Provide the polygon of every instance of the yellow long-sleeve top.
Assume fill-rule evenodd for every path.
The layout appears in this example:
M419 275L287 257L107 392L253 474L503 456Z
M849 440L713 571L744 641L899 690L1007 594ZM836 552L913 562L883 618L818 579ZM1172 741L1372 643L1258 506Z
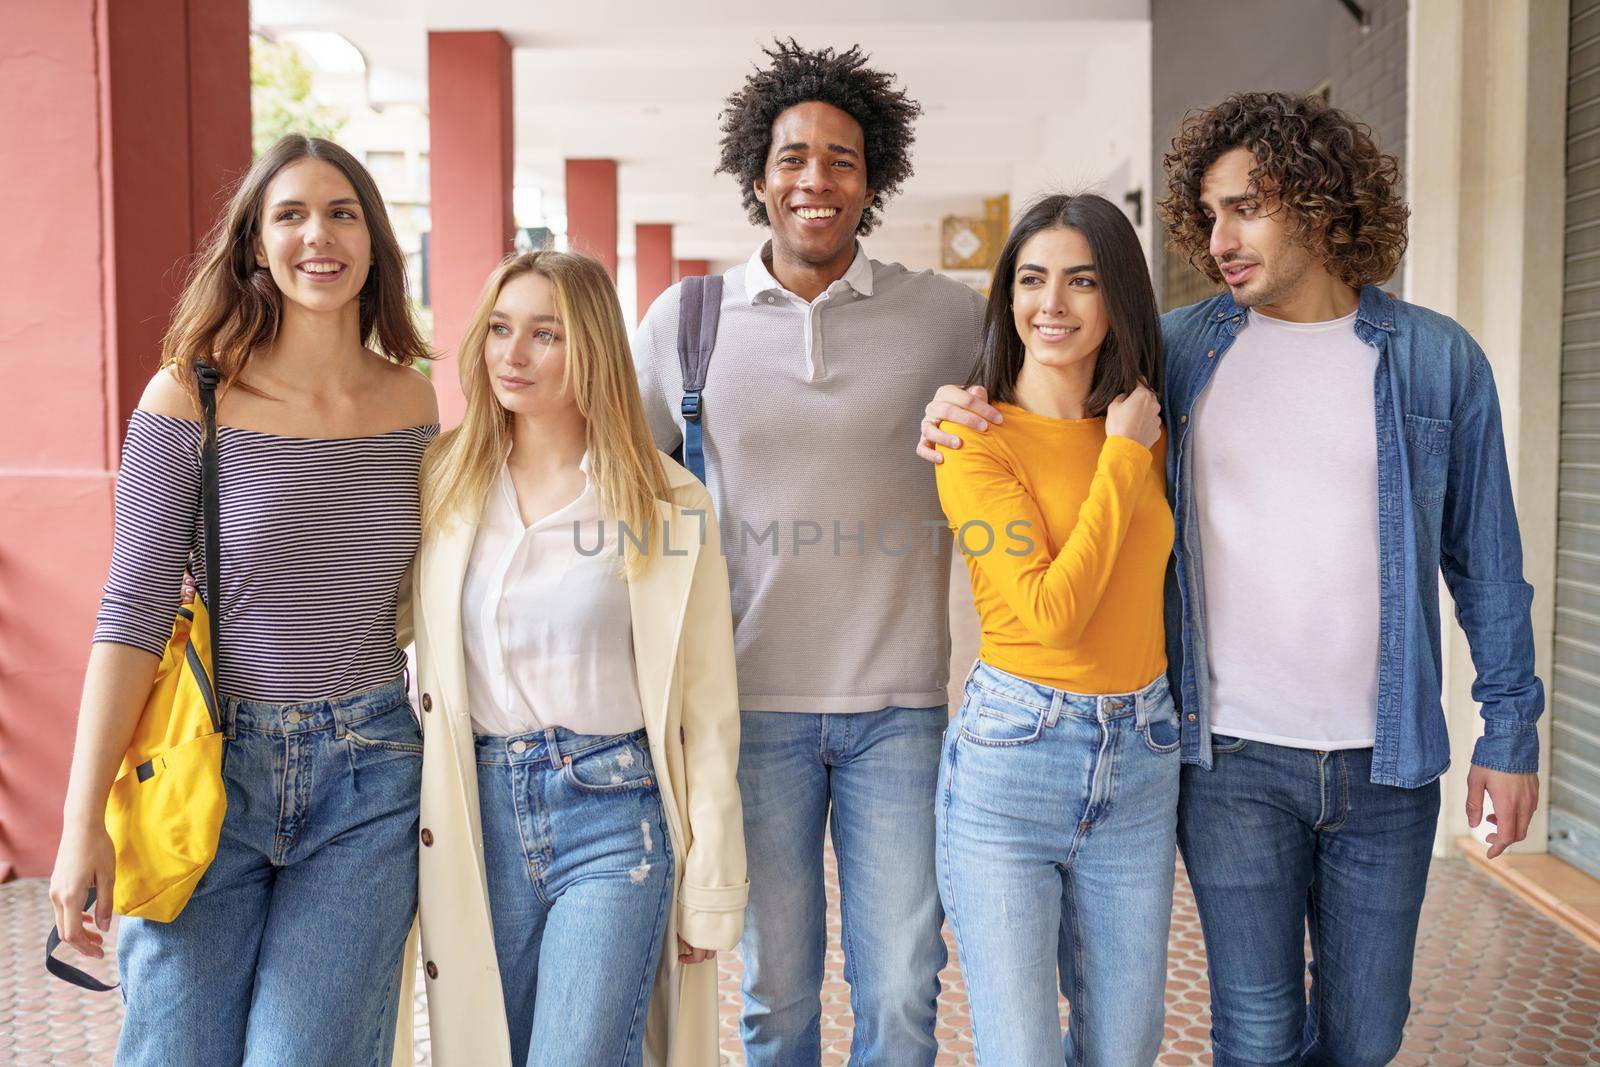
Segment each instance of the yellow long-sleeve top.
M1152 452L1128 437L1106 435L1104 418L1069 420L1041 416L1002 402L1004 422L980 433L946 422L940 428L963 439L961 449L943 449L936 477L941 502L967 563L982 628L981 659L989 665L1049 687L1090 695L1139 690L1166 669L1162 586L1175 530L1165 493L1164 434Z

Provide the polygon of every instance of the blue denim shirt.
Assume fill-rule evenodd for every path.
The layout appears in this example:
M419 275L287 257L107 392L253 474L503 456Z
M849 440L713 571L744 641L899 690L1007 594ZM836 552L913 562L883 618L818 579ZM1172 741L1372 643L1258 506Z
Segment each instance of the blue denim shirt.
M1391 298L1375 286L1362 289L1354 331L1378 352L1374 388L1378 466L1378 542L1381 587L1376 731L1371 781L1414 789L1445 772L1451 759L1442 703L1438 574L1442 571L1469 643L1477 676L1471 693L1480 706L1485 729L1474 750L1473 763L1490 769L1527 774L1538 770L1537 720L1544 707L1543 686L1534 673L1530 585L1524 581L1520 535L1514 508L1497 396L1489 362L1469 334L1450 318ZM1189 415L1247 319L1230 293L1164 315L1167 375L1164 415L1169 430L1168 475L1177 526L1175 559L1167 580L1166 607L1169 683L1182 708L1182 760L1212 767L1209 678L1203 570L1194 488Z

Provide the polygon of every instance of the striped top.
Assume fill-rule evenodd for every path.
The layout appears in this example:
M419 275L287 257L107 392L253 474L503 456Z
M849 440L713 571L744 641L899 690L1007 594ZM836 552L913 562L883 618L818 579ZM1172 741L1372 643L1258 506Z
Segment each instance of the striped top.
M422 454L439 429L428 424L365 437L334 439L295 438L224 426L219 428L221 551L221 693L241 698L286 703L339 697L373 688L403 673L406 658L396 645L396 597L420 540L418 475ZM206 588L200 479L199 422L136 410L130 419L116 489L114 552L93 638L163 654L179 602L182 572L188 568L202 592Z

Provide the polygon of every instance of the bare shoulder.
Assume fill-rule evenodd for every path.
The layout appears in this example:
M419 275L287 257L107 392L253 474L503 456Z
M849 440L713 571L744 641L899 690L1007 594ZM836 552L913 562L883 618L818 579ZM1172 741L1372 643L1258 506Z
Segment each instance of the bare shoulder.
M139 409L152 414L193 420L198 417L192 399L178 378L176 368L170 366L159 369L148 382L137 405Z
M381 370L384 392L389 403L405 425L413 426L434 424L439 421L437 398L432 381L417 368L386 362Z

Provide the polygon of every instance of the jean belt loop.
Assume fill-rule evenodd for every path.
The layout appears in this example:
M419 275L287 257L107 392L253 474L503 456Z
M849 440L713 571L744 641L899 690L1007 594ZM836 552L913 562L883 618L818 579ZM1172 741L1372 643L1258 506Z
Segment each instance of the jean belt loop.
M562 764L561 756L555 727L547 726L544 730L546 749L546 756L552 768L559 769Z
M1047 728L1053 728L1057 725L1061 712L1066 700L1065 694L1059 690L1053 690L1045 724Z

